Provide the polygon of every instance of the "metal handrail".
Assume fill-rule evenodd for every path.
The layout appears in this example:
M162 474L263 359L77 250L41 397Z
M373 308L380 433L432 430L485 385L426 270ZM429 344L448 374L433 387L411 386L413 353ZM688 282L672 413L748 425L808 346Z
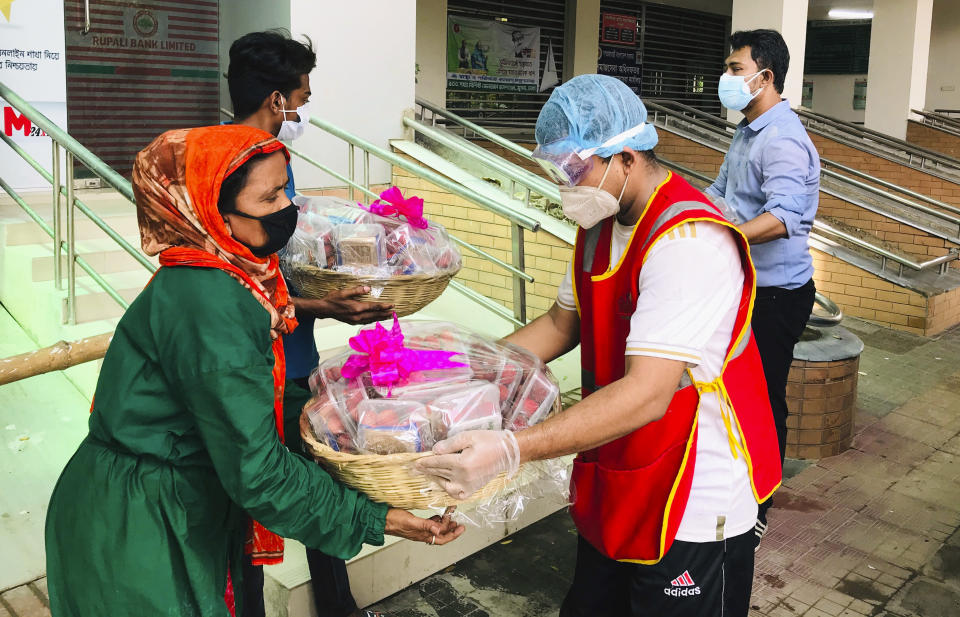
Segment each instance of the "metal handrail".
M886 191L871 184L864 183L832 170L821 167L821 174L830 177L898 204L958 226L958 236L960 236L960 219ZM821 156L821 161L825 166L834 167L850 174L910 196L942 209L959 214L960 209L951 205L851 168ZM729 140L732 136L706 123L684 116L681 112L653 102L651 106L655 112L662 112L666 115L677 117L687 123L691 123L709 131L718 137ZM881 208L868 207L867 209L887 217L894 218L899 222L930 233L939 234L936 230L932 230L921 224L898 217ZM693 108L687 109L702 114L707 113ZM707 144L716 150L723 152L722 148ZM717 120L727 125L732 125L724 120L717 118ZM844 197L831 191L826 191L837 197ZM943 239L957 240L953 237ZM687 107L681 104L676 106Z
M493 169L502 173L513 181L522 185L527 189L527 198L530 190L559 203L560 195L558 187L539 176L496 155L472 143L462 144L452 135L442 130L431 127L411 118L404 118L404 125L425 135L431 139L464 154L468 154L482 163Z
M857 237L835 229L828 224L816 219L813 223L813 228L842 239L861 248L876 254L881 257L881 269L887 259L900 264L902 273L902 266L906 266L914 270L921 271L929 269L935 266L943 266L949 262L960 258L960 254L955 250L943 256L925 262L919 263L890 251ZM684 175L711 185L714 179L702 173L658 156L659 161L667 167ZM819 240L826 240L811 231L810 237ZM945 270L940 267L941 273Z
M129 202L135 203L131 183L7 86L0 81L0 97L47 134L52 139L52 173L46 169L20 146L7 136L0 133L0 138L47 182L51 184L53 211L53 227L48 226L7 183L0 180L3 188L14 200L54 241L54 279L57 290L62 288L61 256L65 250L67 257L67 322L75 325L77 314L76 291L76 266L80 267L113 299L125 310L129 305L122 296L77 253L75 214L78 210L101 230L120 248L132 257L149 272L153 273L157 268L138 249L129 243L74 194L74 161L79 161ZM61 185L60 148L66 152L66 186ZM61 223L61 198L66 195L66 240Z
M911 155L917 156L954 169L960 168L960 161L935 151L920 147L905 141L865 127L819 114L802 108L797 108L793 110L800 116L832 127L861 139L865 138Z
M954 118L941 114L942 113L931 112L924 110L911 109L911 112L915 113L925 118L928 118L936 122L940 122L954 129L960 130L960 119Z
M438 114L444 117L463 127L472 131L476 134L525 158L532 160L531 152L527 149L511 141L506 139L494 132L489 130L427 100L417 97L415 101L417 105L432 112L433 123L435 124L435 119ZM423 115L421 111L421 119Z
M435 172L351 134L328 122L312 117L310 123L324 131L366 152L374 155L386 162L401 168L457 195L484 207L529 231L537 231L540 227L539 222L531 217L516 212L510 208L475 191L448 179Z

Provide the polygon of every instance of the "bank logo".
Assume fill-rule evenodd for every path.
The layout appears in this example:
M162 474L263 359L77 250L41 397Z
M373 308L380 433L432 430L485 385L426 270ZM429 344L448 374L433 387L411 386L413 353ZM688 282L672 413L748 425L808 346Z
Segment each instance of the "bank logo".
M136 32L142 37L146 38L151 37L156 34L159 28L159 21L155 15L149 10L144 9L137 12L133 18L133 26Z
M663 591L667 595L673 597L687 597L701 594L701 588L697 586L689 573L686 569L681 575L671 581L670 587L665 587Z
M1 12L9 23L11 20L11 6L14 0L0 0L0 14Z

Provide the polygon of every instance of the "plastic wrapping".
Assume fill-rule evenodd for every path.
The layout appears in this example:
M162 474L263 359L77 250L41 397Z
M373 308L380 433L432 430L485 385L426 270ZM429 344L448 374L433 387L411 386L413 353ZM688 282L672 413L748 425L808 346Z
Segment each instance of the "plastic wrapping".
M431 275L457 269L461 266L461 255L442 225L428 222L421 217L407 218L398 210L390 217L370 212L371 207L364 207L335 197L306 197L298 194L293 201L300 209L297 230L285 250L281 254L282 264L286 269L293 265L305 264L367 277L384 279L399 275L422 274ZM394 188L390 198L398 199L399 190ZM390 210L382 205L377 211Z
M309 381L316 394L305 409L317 437L339 452L366 454L427 453L438 442L469 430L522 430L543 421L550 413L560 392L557 383L538 357L516 346L465 330L461 327L447 322L412 321L395 323L393 331L378 325L373 334L367 329L350 341L352 349L323 360ZM493 494L485 496L458 510L461 522L485 525L515 519L530 499L548 496L565 501L569 482L567 460L533 462L523 465L518 475ZM438 495L438 508L444 491L434 485L430 492ZM357 366L368 367L358 374ZM382 362L396 362L384 368Z

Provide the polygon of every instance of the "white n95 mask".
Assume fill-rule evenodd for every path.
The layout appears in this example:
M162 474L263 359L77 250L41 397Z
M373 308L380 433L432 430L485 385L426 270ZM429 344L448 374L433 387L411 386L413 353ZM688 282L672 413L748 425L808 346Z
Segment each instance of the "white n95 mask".
M583 186L566 187L562 185L559 189L563 214L583 228L588 229L605 219L618 213L620 208L620 201L625 190L628 178L626 177L619 197L615 198L612 194L600 188L603 184L612 165L612 159L597 187Z
M294 121L284 119L277 137L280 141L292 141L302 136L308 123L310 118L309 109L309 102L302 105L295 110L280 109L283 114L294 113L298 114L298 120ZM282 107L286 107L286 101L282 100Z

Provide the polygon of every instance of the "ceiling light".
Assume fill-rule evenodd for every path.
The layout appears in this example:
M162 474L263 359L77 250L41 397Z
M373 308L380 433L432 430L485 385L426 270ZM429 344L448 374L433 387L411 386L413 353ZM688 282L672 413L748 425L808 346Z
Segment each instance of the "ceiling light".
M833 8L828 11L828 16L835 19L872 19L874 14L873 11L869 10L841 9Z

